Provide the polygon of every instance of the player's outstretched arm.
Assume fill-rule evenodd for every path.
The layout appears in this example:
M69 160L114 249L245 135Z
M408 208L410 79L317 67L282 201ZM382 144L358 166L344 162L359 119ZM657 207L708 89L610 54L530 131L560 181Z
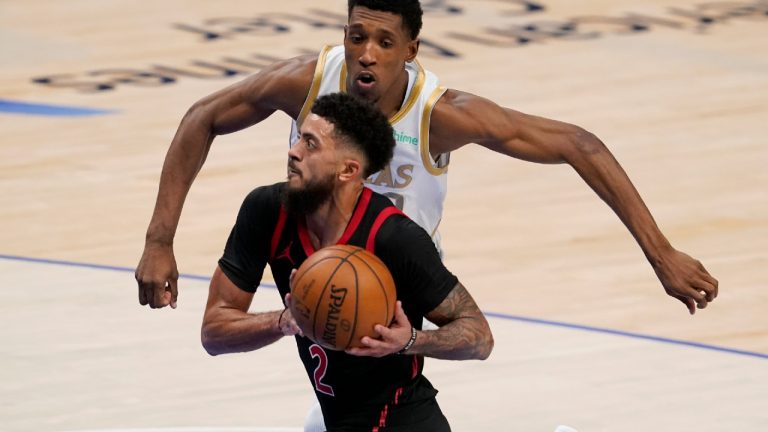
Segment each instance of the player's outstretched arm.
M469 143L477 143L491 150L516 158L541 163L569 163L584 180L615 212L639 244L667 293L685 304L692 315L697 307L703 308L718 295L718 281L707 272L699 261L673 248L660 230L642 199L625 172L604 144L596 136L577 126L526 114L502 107L484 98L450 89L437 104L433 113L430 131L430 150L433 155L455 150Z
M185 198L197 174L203 165L215 136L240 130L260 122L279 109L296 119L309 90L317 60L317 56L304 56L277 63L242 81L200 100L189 109L181 122L169 148L164 162L154 211L146 234L144 250L135 274L138 283L139 303L154 308L176 306L178 273L173 252L173 241Z
M209 354L214 355L229 353L253 351L275 342L284 336L298 334L298 328L290 314L290 309L252 314L247 313L253 297L252 293L245 292L236 286L218 266L212 278L201 331L201 343Z
M393 322L388 328L378 324L375 329L381 335L380 339L363 337L361 341L364 347L348 349L347 353L354 355L380 357L400 352L405 349L406 354L420 354L429 357L452 360L487 359L493 349L494 341L488 322L471 296L461 283L457 283L443 301L433 310L425 316L440 327L436 330L414 331L398 300Z

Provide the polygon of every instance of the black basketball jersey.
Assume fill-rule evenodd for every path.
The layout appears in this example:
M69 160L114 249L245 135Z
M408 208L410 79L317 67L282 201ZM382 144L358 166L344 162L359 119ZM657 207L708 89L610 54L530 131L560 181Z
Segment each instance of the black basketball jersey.
M296 336L298 352L321 405L326 424L329 429L344 428L369 428L385 425L387 411L397 405L412 404L416 406L424 400L433 398L437 392L423 376L423 357L412 355L392 355L381 358L359 357L323 348L305 337ZM361 194L347 227L337 244L347 244L362 247L377 255L388 267L396 284L397 295L410 322L419 330L424 316L442 302L459 281L444 266L429 235L394 206L389 199L366 188ZM295 218L285 212L279 199L285 183L257 188L245 199L219 264L223 272L241 289L254 293L260 282L265 266L269 264L281 298L290 291L289 276L314 250L303 218Z

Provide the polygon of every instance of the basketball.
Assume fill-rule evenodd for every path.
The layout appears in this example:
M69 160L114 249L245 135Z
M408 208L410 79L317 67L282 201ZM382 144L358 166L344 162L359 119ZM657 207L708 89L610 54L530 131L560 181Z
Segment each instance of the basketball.
M291 312L304 335L323 347L333 350L344 350L348 348L361 346L360 339L364 336L377 337L373 327L378 324L389 326L394 316L396 297L396 291L393 279L385 264L376 256L359 247L347 245L336 245L321 249L310 256L297 270L292 290Z

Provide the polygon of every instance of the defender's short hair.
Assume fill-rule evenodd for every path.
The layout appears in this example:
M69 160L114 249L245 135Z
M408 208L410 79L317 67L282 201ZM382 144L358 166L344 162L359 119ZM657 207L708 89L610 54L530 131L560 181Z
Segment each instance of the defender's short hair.
M419 37L418 36L422 27L422 20L423 12L419 0L348 0L348 17L351 16L352 10L355 6L365 7L372 10L388 12L401 16L404 25L410 34L412 41Z
M362 152L366 159L364 174L365 178L381 170L392 160L395 143L393 129L387 118L377 107L366 101L345 93L333 93L321 97L316 100L311 108L311 112L323 118L334 125L334 132L345 139L349 143Z

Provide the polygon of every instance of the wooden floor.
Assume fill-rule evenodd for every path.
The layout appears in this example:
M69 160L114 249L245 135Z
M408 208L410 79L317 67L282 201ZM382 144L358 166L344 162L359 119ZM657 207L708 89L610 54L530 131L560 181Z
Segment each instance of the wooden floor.
M599 135L623 164L674 246L700 259L720 283L720 296L709 308L689 317L682 305L666 296L638 247L616 217L567 166L542 166L508 159L476 147L453 154L446 213L441 227L447 262L488 314L497 346L488 362L427 361L426 375L435 383L444 412L457 431L551 431L561 423L583 431L758 431L768 424L768 197L768 6L762 1L706 2L699 0L601 1L540 0L526 10L522 1L429 1L420 59L450 87L474 92L516 109L575 123ZM199 345L199 328L210 276L244 195L255 186L280 180L284 174L289 118L280 114L247 131L219 138L185 205L175 248L182 279L179 309L155 311L139 307L132 272L139 258L165 151L183 113L194 101L253 72L266 63L340 42L346 2L299 0L289 2L174 0L140 3L115 0L32 0L0 3L0 343L0 431L183 430L299 430L313 397L291 341L285 340L259 352L212 358ZM254 310L275 308L280 299L268 286L257 295Z

